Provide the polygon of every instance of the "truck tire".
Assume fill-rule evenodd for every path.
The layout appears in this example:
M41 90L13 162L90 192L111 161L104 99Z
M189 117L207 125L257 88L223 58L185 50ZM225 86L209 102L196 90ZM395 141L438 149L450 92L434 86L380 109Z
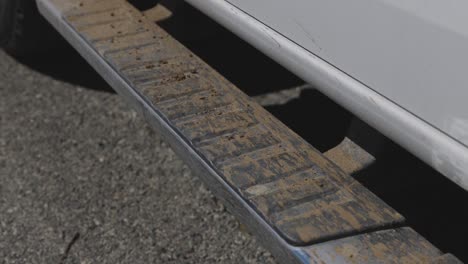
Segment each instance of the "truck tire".
M53 29L38 12L35 0L0 0L0 47L2 48L12 55L21 57L35 53L49 47L51 40L56 39L58 35Z

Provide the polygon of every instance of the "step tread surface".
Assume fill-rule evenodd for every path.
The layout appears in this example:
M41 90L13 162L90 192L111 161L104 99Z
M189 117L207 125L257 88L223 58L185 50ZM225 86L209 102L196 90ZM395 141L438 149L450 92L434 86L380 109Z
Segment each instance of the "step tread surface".
M182 45L172 38L162 29L124 1L116 0L84 1L65 14L64 18L115 70L123 78L161 114L165 119L193 148L201 157L211 164L212 168L257 211L259 215L290 243L296 245L304 245L397 225L403 222L403 217L344 172L302 139Z
M442 263L458 263L456 262L445 262L453 259L447 256L441 257L441 252L412 229L406 227L389 230L380 231L342 239L316 245L305 250L306 258L310 260L310 263L378 263L395 264L406 263L411 264Z

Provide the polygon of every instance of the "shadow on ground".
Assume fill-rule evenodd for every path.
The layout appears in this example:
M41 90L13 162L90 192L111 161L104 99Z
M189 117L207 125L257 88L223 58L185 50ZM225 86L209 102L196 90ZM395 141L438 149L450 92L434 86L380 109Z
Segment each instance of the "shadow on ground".
M17 61L40 73L51 76L55 79L84 87L86 88L100 91L113 93L114 91L104 80L87 62L79 53L66 43L64 39L59 36L55 37L59 42L53 50L42 52L32 56L16 58Z
M451 252L463 261L468 262L468 254L465 241L468 236L468 193L401 148L388 141L385 150L378 156L375 164L354 177L405 216L412 227L445 252ZM250 95L255 95L289 88L303 84L301 80L253 48L193 9L186 8L180 13L160 23L160 25L227 78ZM285 104L267 107L267 109L322 152L338 144L344 137L352 115L316 91L302 91L300 97ZM107 91L112 91L97 73L71 48L67 46L53 53L40 55L33 58L19 60L29 67L58 79L92 89ZM189 18L192 23L186 23Z

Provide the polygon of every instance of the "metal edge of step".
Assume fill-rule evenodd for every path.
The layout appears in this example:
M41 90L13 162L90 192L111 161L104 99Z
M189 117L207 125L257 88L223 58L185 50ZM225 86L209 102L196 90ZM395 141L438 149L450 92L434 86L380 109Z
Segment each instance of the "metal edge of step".
M356 261L356 257L369 260L380 260L382 254L392 257L409 257L416 260L420 258L428 260L439 258L442 253L409 228L401 227L394 223L376 228L367 228L361 233L344 233L337 237L327 237L324 241L314 240L315 246L304 245L291 243L290 239L278 233L278 229L265 219L265 215L260 215L258 209L253 208L251 204L223 178L213 166L212 162L201 156L190 141L173 125L166 115L159 110L146 98L132 87L129 82L118 73L114 67L99 54L64 18L63 11L59 7L67 7L67 1L51 0L37 0L40 11L72 45L101 75L109 84L133 106L155 129L161 133L175 151L202 179L210 188L242 222L246 224L262 243L281 261L285 263L310 263L331 261L344 263ZM401 250L398 256L393 252L396 246L406 245L407 249ZM380 246L382 241L389 245ZM402 217L398 217L397 222L401 222ZM371 253L369 248L374 249Z

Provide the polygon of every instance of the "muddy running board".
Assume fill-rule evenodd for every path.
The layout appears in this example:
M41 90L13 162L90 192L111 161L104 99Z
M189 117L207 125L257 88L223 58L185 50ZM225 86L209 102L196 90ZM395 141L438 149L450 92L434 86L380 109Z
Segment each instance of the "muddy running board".
M403 260L412 263L435 262L446 259L445 255L408 227L404 227L404 218L365 188L220 75L124 0L38 0L39 10L102 76L121 95L169 142L172 147L226 205L278 259L282 263L343 262L398 263Z

